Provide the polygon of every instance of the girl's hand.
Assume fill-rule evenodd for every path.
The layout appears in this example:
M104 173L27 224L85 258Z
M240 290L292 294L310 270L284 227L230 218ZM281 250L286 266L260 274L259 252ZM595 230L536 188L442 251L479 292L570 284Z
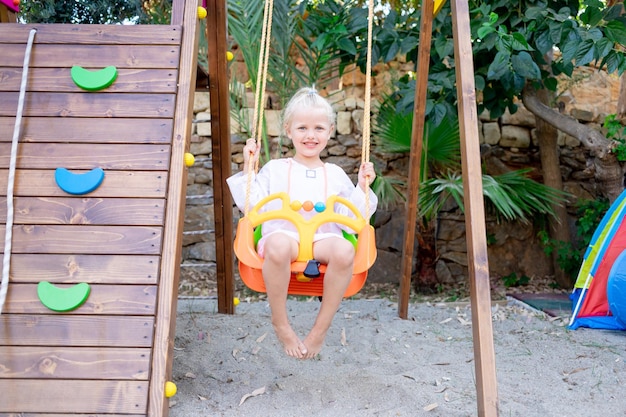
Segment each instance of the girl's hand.
M369 185L373 182L376 176L373 163L371 162L366 162L361 164L358 175L358 183L361 188L364 192L368 192Z
M243 149L244 164L243 168L243 172L247 174L251 158L254 165L256 162L259 158L260 148L260 143L257 143L254 138L250 138L246 140L246 144Z

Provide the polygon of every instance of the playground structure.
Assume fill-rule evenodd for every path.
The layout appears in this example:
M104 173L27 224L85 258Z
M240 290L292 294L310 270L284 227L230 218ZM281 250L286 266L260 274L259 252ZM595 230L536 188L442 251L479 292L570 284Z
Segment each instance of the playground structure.
M172 394L171 372L187 172L184 159L191 131L192 95L195 85L198 33L198 3L182 0L174 0L171 25L114 25L0 24L0 231L4 235L10 229L10 251L3 250L4 262L10 261L8 289L0 317L0 415L30 415L165 416L168 412L167 394ZM3 23L12 14L1 6ZM12 143L18 145L12 158Z
M0 317L0 386L3 398L0 413L17 413L67 415L154 416L167 415L165 384L171 372L176 297L186 178L183 156L190 127L190 84L195 79L196 3L175 0L171 26L130 27L114 26L0 25L3 60L0 81L0 147L9 150L18 104L19 78L29 28L38 28L28 83L16 175L16 212L10 286L4 313ZM478 416L497 416L498 410L485 227L468 6L466 1L452 0L468 245ZM207 1L212 24L207 24L209 88L211 99L215 224L219 312L233 313L232 203L224 181L230 174L228 83L225 75L226 15L225 1ZM415 223L430 46L433 14L443 1L423 1L417 85L407 209L407 223ZM90 283L92 288L84 304L64 314L49 310L37 298L36 285L43 280L56 285ZM73 196L62 191L54 181L54 171L60 167L80 173L100 167L106 172L101 186L85 196ZM73 65L96 69L112 65L120 70L116 80L107 89L90 93L77 87L68 75ZM414 228L406 227L399 316L407 317ZM0 151L0 190L7 188L8 151ZM6 213L0 204L0 221L6 222Z

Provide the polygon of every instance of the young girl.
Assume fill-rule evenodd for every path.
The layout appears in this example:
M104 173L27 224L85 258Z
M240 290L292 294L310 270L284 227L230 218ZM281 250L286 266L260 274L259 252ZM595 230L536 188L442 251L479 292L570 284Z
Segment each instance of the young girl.
M338 195L351 201L363 215L375 213L378 198L368 187L375 177L374 165L368 161L360 166L356 188L342 168L334 164L322 162L319 155L325 148L335 128L335 113L330 104L313 89L304 87L294 95L283 111L284 132L293 144L295 151L294 157L268 161L253 178L249 193L249 203L251 208L264 197L279 192L286 192L292 201L325 202L330 195ZM327 265L324 281L323 297L318 315L312 328L304 340L300 339L290 325L286 307L290 277L290 265L298 255L299 236L294 226L288 220L273 220L262 224L262 237L257 245L258 254L264 258L263 273L275 333L282 344L287 355L301 359L312 359L321 351L326 334L339 307L346 289L351 281L355 251L353 245L342 237L341 226L333 223L324 224L317 231L314 238L313 253L314 259ZM248 163L251 157L255 162L259 157L260 145L252 138L247 140L244 150L244 171L229 177L227 181L237 207L243 211L245 207ZM266 210L280 208L282 202L275 200L266 205ZM301 214L306 218L315 215L314 209L309 212L301 210ZM350 215L341 204L335 210L343 214ZM365 209L367 191L369 195L369 211Z

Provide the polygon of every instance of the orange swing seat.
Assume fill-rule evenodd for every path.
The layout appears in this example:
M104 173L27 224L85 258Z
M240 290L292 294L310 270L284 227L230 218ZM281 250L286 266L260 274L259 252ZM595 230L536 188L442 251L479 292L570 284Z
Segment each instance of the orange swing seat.
M239 262L239 270L242 281L251 289L258 292L266 292L262 271L263 259L257 254L254 233L255 228L267 221L281 219L290 221L296 228L300 236L299 253L296 260L291 264L291 278L288 293L293 295L322 296L324 276L326 265L319 265L320 276L316 278L309 278L303 275L308 262L313 260L312 248L314 235L319 226L326 223L336 223L344 225L353 230L358 236L357 240L352 279L343 297L349 297L359 292L365 283L368 271L376 259L376 252L374 228L370 225L351 202L339 196L332 196L328 198L322 211L308 219L304 219L298 212L302 206L298 201L290 202L288 194L283 192L271 195L262 200L245 216L238 223L234 245L234 250ZM283 200L281 209L259 212L259 209L269 202L278 199ZM357 217L354 218L336 213L334 209L336 203L344 205Z

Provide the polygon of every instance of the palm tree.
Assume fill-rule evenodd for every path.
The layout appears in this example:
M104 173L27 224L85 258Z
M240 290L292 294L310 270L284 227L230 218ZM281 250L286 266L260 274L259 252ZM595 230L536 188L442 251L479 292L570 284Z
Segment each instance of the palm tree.
M463 186L460 171L460 140L458 119L448 115L437 125L427 119L425 126L418 210L418 234L417 239L419 246L417 257L418 268L416 280L414 284L418 290L435 289L438 283L436 277L434 267L438 257L435 234L437 217L443 206L451 200L455 202L459 209L463 210ZM544 215L554 216L553 204L561 202L566 198L564 193L537 182L527 177L530 169L506 172L497 176L483 175L483 191L485 198L486 211L502 221L513 221L530 222L535 216ZM410 152L411 133L413 114L411 107L406 105L403 91L411 91L402 87L403 80L395 93L385 96L374 119L373 140L376 150L382 152L406 153ZM374 186L382 205L393 205L399 203L404 194L397 189L400 184L397 178L392 184L386 176L379 176Z

